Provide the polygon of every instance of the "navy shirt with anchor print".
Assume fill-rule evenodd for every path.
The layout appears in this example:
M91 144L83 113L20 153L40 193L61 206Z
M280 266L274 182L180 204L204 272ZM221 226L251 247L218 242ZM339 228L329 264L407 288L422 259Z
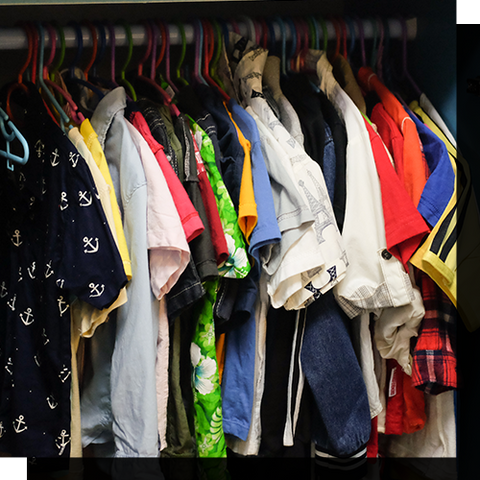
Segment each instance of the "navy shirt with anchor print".
M70 452L70 382L71 378L70 303L77 297L101 309L111 305L127 281L120 256L108 225L88 166L64 133L49 116L34 86L29 85L28 99L22 96L18 99L25 111L25 124L21 129L30 147L29 160L25 166L15 165L13 173L6 169L0 177L0 451L23 457L68 457Z

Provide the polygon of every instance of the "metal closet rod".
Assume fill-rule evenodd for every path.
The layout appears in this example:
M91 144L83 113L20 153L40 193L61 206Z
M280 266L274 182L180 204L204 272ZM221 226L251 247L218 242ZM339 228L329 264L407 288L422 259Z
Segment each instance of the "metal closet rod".
M20 27L0 28L0 50L15 50L28 48L28 41L24 29ZM146 44L146 33L144 25L131 25L133 45L137 46ZM398 39L402 37L401 20L394 18L387 18L391 37ZM124 27L120 25L115 25L115 46L126 46L128 42ZM67 26L63 28L65 37L66 47L77 47L75 28ZM180 45L182 42L179 28L173 24L168 24L171 45ZM415 39L417 32L417 23L416 18L406 19L407 39L411 40ZM366 40L374 37L374 27L372 23L373 19L361 19ZM190 44L194 43L194 28L192 24L184 23L186 42ZM92 46L92 36L88 27L82 26L83 46ZM332 21L326 20L329 41L336 38L336 32ZM242 21L236 21L242 36L249 36L248 24ZM281 28L274 20L275 38L278 42L281 38ZM291 39L291 31L289 25L285 21L286 37L287 41ZM359 31L357 23L353 21L355 30L355 36L359 40ZM48 32L45 32L45 46L50 47ZM110 35L107 27L105 31L108 46L110 43ZM347 23L347 37L351 36ZM232 25L228 22L229 30L233 30ZM57 38L57 46L60 46L60 42ZM318 30L322 33L321 25Z

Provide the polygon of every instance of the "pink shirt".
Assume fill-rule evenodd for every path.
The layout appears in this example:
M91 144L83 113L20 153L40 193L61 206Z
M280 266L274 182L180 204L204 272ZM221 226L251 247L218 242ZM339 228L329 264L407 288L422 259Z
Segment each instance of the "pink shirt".
M190 242L195 238L202 233L205 228L187 193L169 162L164 152L163 146L158 143L153 137L146 121L140 112L134 112L131 116L131 121L133 125L140 133L147 143L154 155L163 173L177 210L181 220L187 241Z
M164 175L148 144L136 128L126 119L127 125L133 141L137 149L142 162L147 183L147 240L149 253L150 278L152 290L156 298L161 299L174 285L188 264L190 257L190 251L182 224Z

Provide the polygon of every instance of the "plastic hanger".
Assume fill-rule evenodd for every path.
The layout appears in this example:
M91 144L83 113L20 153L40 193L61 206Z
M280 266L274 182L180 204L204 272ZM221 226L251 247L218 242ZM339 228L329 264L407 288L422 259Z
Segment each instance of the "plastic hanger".
M293 71L293 64L297 55L298 55L300 44L298 36L298 32L292 18L286 17L285 21L289 26L292 38L290 50L288 56L285 60L285 67L287 72L290 73Z
M116 47L115 34L115 30L113 24L109 23L108 26L110 37L111 48L110 71L110 83L116 87L120 86L116 83L115 72L115 51Z
M80 25L76 22L72 22L68 23L74 28L76 36L77 50L75 57L68 70L68 81L82 85L88 88L96 94L99 99L103 98L104 96L103 92L90 82L88 80L88 74L95 62L96 58L98 40L97 42L96 31L93 25L89 22L89 26L92 36L92 42L94 46L93 52L87 66L83 72L85 76L86 80L76 77L76 68L83 51L83 34Z
M214 30L215 37L216 37L214 42L216 47L215 54L213 59L210 63L210 74L212 78L213 78L223 91L225 91L225 86L220 78L217 73L217 66L220 59L220 56L222 52L223 44L223 39L220 27L218 23L215 19L211 19L211 24Z
M350 62L351 57L355 47L356 42L356 38L355 27L352 19L348 16L344 17L344 18L348 26L348 29L351 37L349 49L347 54L347 58Z
M120 84L127 88L133 100L136 101L137 97L136 93L131 83L126 79L126 75L125 73L128 66L131 60L133 51L133 40L130 25L129 27L128 23L123 21L122 24L125 30L126 35L128 42L128 48L127 57L120 71Z
M376 16L376 20L378 24L379 28L379 43L377 51L376 64L375 69L380 80L383 82L383 65L382 58L383 60L384 37L385 35L383 21L379 16Z
M406 78L409 82L418 98L421 96L422 92L413 79L408 71L407 66L407 31L405 18L402 15L397 17L400 21L402 29L402 72L401 79Z
M317 38L317 30L314 19L312 15L307 16L307 22L309 30L309 47L310 49L314 49L316 48Z
M78 124L82 123L85 119L83 115L79 112L77 106L69 94L57 84L48 79L48 73L47 68L44 64L44 28L40 22L36 22L40 42L39 49L38 81L42 90L47 96L52 104L60 115L62 128L65 129L70 120L68 116L59 104L57 100L51 92L48 87L52 88L62 95L69 105L71 109L71 117L74 122ZM55 41L51 38L52 48L54 50Z
M50 75L52 80L55 80L55 77L58 73L63 63L65 55L66 46L65 41L65 37L63 29L55 22L50 23L56 31L57 37L60 41L60 50L59 55L57 55L58 58L55 64L51 66L50 70L51 74Z
M7 168L13 171L15 166L10 162L12 161L22 165L27 163L29 156L29 148L28 143L21 133L10 119L6 112L0 107L0 130L6 142L6 151L0 150L0 156L7 158ZM16 138L19 140L23 148L23 158L11 152L10 147L10 143ZM5 121L11 131L7 132Z
M165 37L164 35L165 43L165 79L167 84L172 88L175 93L179 93L179 90L171 79L170 70L170 37L169 26L164 24L164 29ZM158 21L163 24L163 21Z
M137 66L137 76L135 81L141 81L153 87L160 95L164 104L168 106L170 111L173 115L178 116L180 113L177 107L172 103L172 99L165 91L155 80L156 64L157 59L156 57L157 37L156 24L152 21L144 23L146 29L147 39L147 50ZM143 66L150 55L152 60L151 65L150 77L146 77L143 73ZM159 58L158 65L160 63L163 52Z
M296 19L295 22L297 26L296 28L299 33L300 31L300 43L304 43L300 45L299 52L295 64L295 71L298 72L304 70L305 60L309 47L309 40L312 35L315 35L314 31L312 32L311 24L307 20L303 19ZM301 38L303 34L303 42Z
M11 106L11 96L13 92L17 90L21 90L27 93L28 89L23 82L23 75L27 69L32 59L33 55L33 36L30 30L24 22L22 26L27 36L28 44L28 53L26 61L20 69L17 75L17 81L11 85L7 91L6 100L6 110L8 117L13 118Z
M281 73L286 76L286 32L285 25L281 17L276 15L275 19L279 25L280 26L281 36Z
M338 57L340 52L341 36L340 28L338 23L336 19L332 17L331 16L330 20L334 27L335 28L336 42L335 50L333 55L331 58L331 62L334 62Z
M266 19L261 18L259 21L262 29L262 32L261 45L263 49L267 49L268 47L268 26L265 20Z
M184 23L178 22L176 24L179 30L182 39L181 52L178 63L176 69L176 81L184 86L189 86L188 82L182 77L181 73L181 69L186 53L186 45L187 47L185 31L183 24Z
M166 38L166 28L164 23L162 22L155 23L152 19L149 24L151 28L152 38L152 49L151 60L150 79L155 80L157 70L162 61L164 57L167 43L164 39ZM161 44L160 52L158 58L156 57L157 45L158 36L157 29L160 30L160 34ZM161 74L159 74L159 78L161 82L165 82Z
M230 98L221 88L211 77L209 71L210 62L213 56L214 46L214 34L212 26L208 20L204 19L202 22L203 26L205 43L204 48L205 52L204 61L203 77L209 85L216 88L222 96L225 101L229 103Z
M359 17L355 17L356 22L359 29L359 33L361 49L362 66L365 67L367 66L365 48L365 41L363 25L362 21Z
M201 68L203 48L203 30L201 22L199 19L194 19L195 43L195 59L194 78L197 83L208 85L202 75Z
M378 30L378 26L376 20L372 17L369 19L372 25L373 33L373 37L372 50L370 60L370 66L374 72L376 70L377 50L379 34Z
M257 43L257 31L255 25L253 21L248 15L243 14L238 17L238 18L244 22L246 24L247 28L247 38L252 41L252 42Z
M347 28L346 23L342 17L339 17L338 20L342 33L342 37L343 47L342 55L346 60L347 56Z
M99 84L106 84L110 83L105 79L101 79L97 74L97 69L105 54L106 50L106 34L104 25L100 22L94 22L93 25L97 42L100 40L99 44L99 48L97 48L97 52L95 56L94 61L91 68L91 75L89 75L89 82L95 82ZM99 34L97 37L97 32Z
M323 17L318 17L320 25L321 24L323 36L322 34L323 42L323 46L322 48L325 53L328 51L328 32L327 25Z

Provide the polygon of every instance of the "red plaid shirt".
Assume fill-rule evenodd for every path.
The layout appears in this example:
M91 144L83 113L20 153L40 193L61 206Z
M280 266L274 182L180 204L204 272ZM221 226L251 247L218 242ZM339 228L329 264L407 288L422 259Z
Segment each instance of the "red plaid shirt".
M411 339L414 343L412 369L412 381L414 386L426 393L436 395L448 390L457 388L456 332L456 310L447 296L428 275L415 268L416 282L421 291L425 309L425 316L420 325L418 337Z

